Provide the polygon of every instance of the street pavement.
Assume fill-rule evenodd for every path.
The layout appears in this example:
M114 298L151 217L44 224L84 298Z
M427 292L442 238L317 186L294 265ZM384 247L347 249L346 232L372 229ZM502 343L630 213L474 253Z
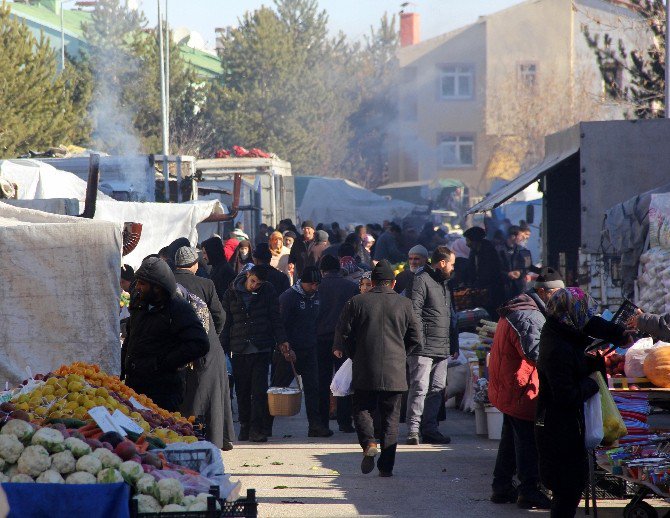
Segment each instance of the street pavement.
M422 445L418 446L404 446L406 429L403 424L393 478L380 478L376 471L366 476L360 472L361 451L354 434L338 433L336 421L330 421L336 435L328 439L307 438L307 421L304 415L275 419L274 436L265 444L238 442L232 451L223 453L226 470L243 483L242 496L248 488L256 488L259 502L259 517L388 517L497 517L549 517L549 512L520 510L515 504L496 505L489 501L491 480L498 442L475 434L474 415L448 409L447 420L441 424L441 432L452 436L452 443L447 446ZM599 501L598 517L603 518L620 517L626 501ZM662 502L652 501L655 506L661 507ZM577 515L583 515L583 508Z

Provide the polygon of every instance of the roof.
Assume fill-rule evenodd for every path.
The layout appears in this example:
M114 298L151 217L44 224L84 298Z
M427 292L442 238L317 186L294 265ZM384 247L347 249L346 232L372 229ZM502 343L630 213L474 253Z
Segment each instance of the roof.
M444 43L454 38L469 29L482 22L478 20L478 22L464 26L449 32L420 42L416 44L400 48L398 51L398 55L404 58L406 58L408 63L439 47Z
M556 153L547 154L544 161L520 175L505 186L499 190L488 196L469 210L468 214L480 212L486 212L494 209L545 175L549 173L566 160L579 153L579 147L575 146Z
M34 23L55 32L61 33L61 21L60 14L40 3L34 4L13 3L9 4L12 13L17 17ZM217 56L185 45L180 45L179 49L183 59L191 65L201 75L213 77L222 72L221 62ZM65 34L86 44L83 29L83 24L92 20L90 11L63 9L63 29Z

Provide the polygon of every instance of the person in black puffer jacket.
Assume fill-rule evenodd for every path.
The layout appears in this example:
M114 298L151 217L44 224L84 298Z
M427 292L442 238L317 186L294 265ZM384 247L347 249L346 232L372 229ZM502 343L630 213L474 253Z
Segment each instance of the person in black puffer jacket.
M183 398L183 383L178 369L207 354L210 346L207 334L195 311L188 302L177 295L175 278L167 263L156 257L146 258L136 273L136 281L127 329L127 336L122 348L122 376L129 387L150 397L158 406L173 412L178 410Z
M236 277L234 270L225 259L223 247L223 243L220 237L214 236L202 242L204 258L212 268L209 274L209 278L213 281L220 301L222 301L224 295L230 284Z
M455 256L449 248L439 245L432 254L432 265L425 265L415 276L411 284L410 298L416 319L420 322L422 348L409 355L407 361L409 369L409 388L407 405L408 445L419 445L419 431L424 443L449 444L450 438L441 434L438 427L438 416L443 400L443 394L446 387L448 359L450 355L457 358L459 350L457 325L448 282L454 266Z
M256 266L247 272L239 275L225 294L222 303L226 316L226 320L221 336L224 349L232 353L232 362L238 405L240 428L238 440L251 440L255 442L266 442L269 420L267 399L268 373L273 348L277 345L286 356L291 354L283 324L280 316L278 299L275 290L265 277L265 271Z
M624 329L597 316L597 303L579 288L565 288L557 291L546 304L547 320L541 332L537 365L539 381L535 434L538 451L540 476L544 486L552 491L551 518L573 518L586 482L586 475L588 470L584 431L584 402L598 392L598 383L590 376L595 372L606 373L602 356L585 354L586 347L596 338L604 339L609 343L620 345L624 343Z

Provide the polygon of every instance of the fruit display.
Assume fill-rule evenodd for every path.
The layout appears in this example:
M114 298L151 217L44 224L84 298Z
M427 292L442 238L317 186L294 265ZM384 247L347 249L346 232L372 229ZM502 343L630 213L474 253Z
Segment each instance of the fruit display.
M670 388L670 344L653 348L646 356L643 367L646 376L655 386L665 388Z
M0 418L7 415L22 418L38 424L60 421L75 428L83 426L91 417L88 411L95 407L104 407L111 413L118 411L132 420L143 430L149 441L156 440L159 444L178 442L192 443L197 442L198 438L191 422L178 413L170 413L154 404L147 396L137 393L127 386L117 377L102 372L97 366L80 363L76 363L68 366L62 366L54 373L46 375L36 375L29 390L23 389L12 395L10 399L0 405Z

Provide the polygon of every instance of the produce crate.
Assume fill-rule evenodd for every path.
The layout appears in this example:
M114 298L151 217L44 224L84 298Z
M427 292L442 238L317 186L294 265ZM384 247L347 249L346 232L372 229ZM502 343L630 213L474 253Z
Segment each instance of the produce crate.
M214 488L209 492L213 495L208 501L208 510L201 512L165 513L139 513L137 507L137 502L131 499L130 512L130 518L238 518L257 518L258 514L258 503L256 500L256 493L255 489L248 489L246 498L241 498L233 502L228 502L224 500L218 499L221 509L220 511L216 510L216 504L218 488Z
M212 463L212 450L208 449L202 449L174 450L167 449L162 451L168 462L182 466L186 468L191 469L200 473L204 468Z
M596 498L599 500L615 500L631 498L635 493L635 486L623 479L613 475L601 469L596 469L595 474L595 486ZM583 495L586 496L586 488Z
M488 303L488 289L465 288L463 289L455 290L453 293L456 311L461 311L483 307Z
M653 388L654 386L648 378L619 377L609 377L608 380L608 385L610 389L625 390L629 390L629 385L637 385L638 388Z

